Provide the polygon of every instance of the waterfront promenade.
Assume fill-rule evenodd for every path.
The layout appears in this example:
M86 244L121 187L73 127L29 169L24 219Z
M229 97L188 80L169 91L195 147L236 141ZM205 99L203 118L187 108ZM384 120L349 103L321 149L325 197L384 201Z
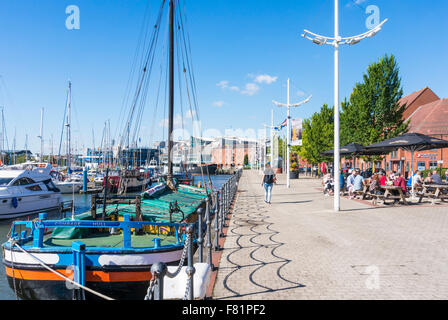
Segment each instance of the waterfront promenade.
M324 196L320 188L320 180L301 177L297 180L291 180L291 188L287 190L284 175L278 177L278 184L274 186L272 204L264 204L260 173L253 171L245 171L239 183L239 190L230 220L212 295L212 299L295 299L448 299L448 205L433 205L427 204L389 207L374 207L368 203L341 198L341 213L333 212L333 198Z

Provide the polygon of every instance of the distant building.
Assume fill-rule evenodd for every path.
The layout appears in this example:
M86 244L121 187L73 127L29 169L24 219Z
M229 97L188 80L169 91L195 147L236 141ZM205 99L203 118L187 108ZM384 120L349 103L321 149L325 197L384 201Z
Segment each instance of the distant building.
M212 151L212 162L217 164L221 168L239 167L244 165L244 159L246 154L250 164L254 165L257 160L257 143L256 141L243 138L233 137L222 137L217 140Z

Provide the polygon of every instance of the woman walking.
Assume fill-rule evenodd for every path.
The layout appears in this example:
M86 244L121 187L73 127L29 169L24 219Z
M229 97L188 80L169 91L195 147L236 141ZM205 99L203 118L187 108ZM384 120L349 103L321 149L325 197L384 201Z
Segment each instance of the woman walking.
M265 191L265 197L264 201L270 204L271 202L271 197L273 185L276 181L276 177L274 171L271 167L269 163L268 163L264 172L263 180L262 185L264 187Z

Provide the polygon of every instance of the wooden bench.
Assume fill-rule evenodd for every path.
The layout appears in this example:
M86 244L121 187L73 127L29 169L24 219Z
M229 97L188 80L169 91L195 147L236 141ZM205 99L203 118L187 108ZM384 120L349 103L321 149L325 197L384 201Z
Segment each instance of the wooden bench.
M387 205L386 200L393 200L395 201L391 204L395 204L397 201L395 200L400 200L404 203L402 204L408 205L408 203L401 187L399 186L390 186L386 185L380 187L385 190L385 192L383 196L383 204ZM392 191L396 191L399 195L394 195Z
M436 200L440 200L441 202L445 202L446 199L448 199L448 184L444 185L432 184L424 184L422 188L421 186L422 191L419 194L419 204L422 200L424 196L431 199L431 203L432 205L436 204Z

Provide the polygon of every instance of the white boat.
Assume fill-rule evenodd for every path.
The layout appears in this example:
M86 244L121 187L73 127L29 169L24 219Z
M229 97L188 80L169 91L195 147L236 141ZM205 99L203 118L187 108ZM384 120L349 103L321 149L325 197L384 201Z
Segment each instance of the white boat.
M74 177L74 175L66 176L65 176L61 173L57 171L51 171L50 174L52 178L52 180L55 186L59 189L62 194L67 194L78 193L81 189L83 185L81 181Z
M62 202L59 190L53 183L50 175L51 165L39 166L25 165L21 168L17 166L0 170L0 219L8 219L15 218L45 211L57 210Z
M69 180L61 181L57 181L53 180L54 185L59 189L62 194L66 194L79 193L83 185L82 182Z

